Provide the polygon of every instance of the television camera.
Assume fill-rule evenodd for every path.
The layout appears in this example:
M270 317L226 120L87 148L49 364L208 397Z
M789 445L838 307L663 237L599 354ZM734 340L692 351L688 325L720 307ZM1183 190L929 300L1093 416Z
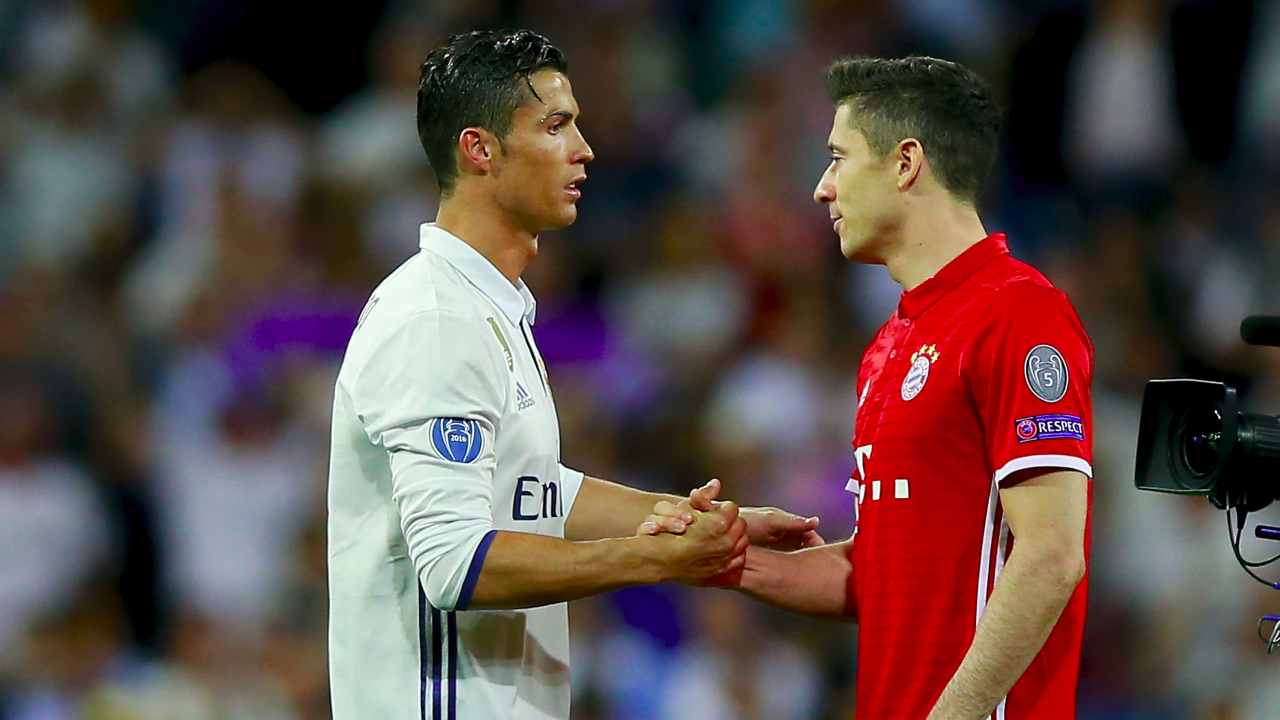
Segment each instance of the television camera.
M1146 384L1140 419L1135 481L1137 489L1177 494L1206 496L1215 507L1226 511L1230 544L1243 569L1252 577L1271 588L1280 590L1280 582L1267 581L1253 570L1280 560L1280 555L1261 561L1246 561L1239 549L1248 513L1260 510L1280 497L1280 416L1240 411L1236 389L1224 383L1197 379L1154 379ZM1280 316L1250 316L1241 323L1241 338L1251 345L1280 347ZM1259 620L1258 629L1269 654L1280 646L1280 615L1268 615ZM1280 541L1280 527L1258 524L1254 532L1256 538ZM1269 632L1262 631L1266 623L1272 624Z

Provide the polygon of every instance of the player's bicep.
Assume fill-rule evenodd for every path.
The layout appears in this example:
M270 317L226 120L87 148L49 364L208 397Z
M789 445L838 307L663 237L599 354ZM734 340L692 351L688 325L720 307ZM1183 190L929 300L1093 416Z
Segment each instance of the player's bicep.
M411 448L401 448L388 453L392 471L393 498L399 513L401 531L405 539L407 550L430 602L435 607L447 610L466 608L494 531L492 519L492 486L493 462L491 450L484 462L468 464Z
M1000 502L1015 543L1015 552L1020 547L1036 553L1046 562L1061 562L1066 569L1084 568L1084 542L1088 505L1088 478L1082 473L1071 470L1049 470L1045 471L1024 471L1018 482L1000 490Z

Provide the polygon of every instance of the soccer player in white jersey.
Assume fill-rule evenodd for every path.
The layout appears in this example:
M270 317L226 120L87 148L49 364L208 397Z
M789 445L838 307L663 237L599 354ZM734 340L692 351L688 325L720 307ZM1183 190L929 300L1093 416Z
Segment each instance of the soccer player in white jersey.
M563 54L545 38L528 30L460 34L429 54L423 65L417 103L419 135L443 194L436 222L420 227L420 251L382 282L369 299L348 347L335 390L329 493L330 673L334 717L340 720L381 718L435 720L506 718L567 720L570 711L567 600L637 584L667 581L713 584L741 568L747 542L778 547L818 543L815 518L804 519L772 508L739 508L728 502L699 515L686 534L631 535L661 497L587 476L560 464L560 436L550 385L532 333L535 300L519 276L537 254L540 233L572 224L592 151L583 136ZM710 496L719 491L714 480L702 489Z

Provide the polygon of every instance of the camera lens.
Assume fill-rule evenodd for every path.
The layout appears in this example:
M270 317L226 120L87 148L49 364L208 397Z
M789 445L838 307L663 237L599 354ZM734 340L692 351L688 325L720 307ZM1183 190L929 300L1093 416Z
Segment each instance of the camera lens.
M1206 412L1189 411L1183 418L1179 432L1181 452L1184 464L1194 477L1203 478L1211 474L1217 466L1223 421L1220 409L1215 407Z

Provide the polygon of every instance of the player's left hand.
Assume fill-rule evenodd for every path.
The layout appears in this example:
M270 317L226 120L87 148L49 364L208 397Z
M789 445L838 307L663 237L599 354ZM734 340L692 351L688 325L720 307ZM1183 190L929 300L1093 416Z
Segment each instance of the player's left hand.
M740 515L747 525L747 536L751 544L778 550L792 550L825 544L825 540L816 532L820 520L816 517L804 518L774 507L742 508ZM693 510L707 512L718 506L716 500L722 487L719 479L712 479L705 485L692 491L688 497L675 504L665 500L657 503L652 514L639 526L637 534L655 534L662 532L681 534L694 519Z
M740 516L746 521L748 538L751 544L776 550L787 551L822 545L826 542L816 531L819 524L819 517L804 518L774 507L754 507L741 509Z

